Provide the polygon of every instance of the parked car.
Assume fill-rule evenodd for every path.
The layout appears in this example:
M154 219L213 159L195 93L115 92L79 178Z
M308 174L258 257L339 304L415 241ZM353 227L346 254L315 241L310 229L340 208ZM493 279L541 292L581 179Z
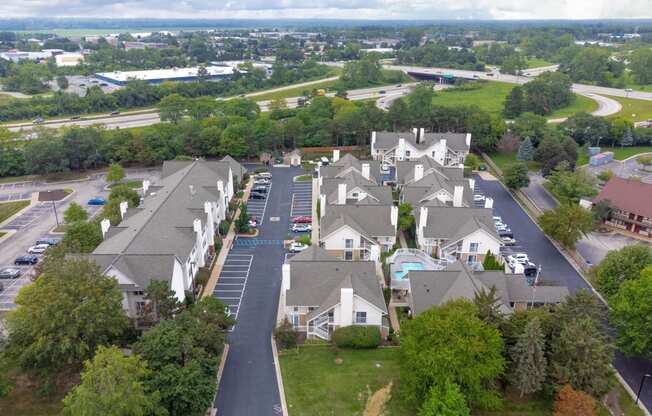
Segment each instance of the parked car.
M29 247L27 250L28 253L33 254L41 254L45 252L50 246L49 244L40 244Z
M120 114L120 111L116 110L114 112L113 110L110 114L111 116L115 116Z
M250 218L248 221L248 226L251 228L256 228L258 225L258 221L254 218Z
M496 230L500 232L502 231L504 232L508 232L512 230L506 225L501 223L502 224L496 224Z
M38 257L34 255L25 255L19 257L15 259L14 264L17 265L33 265L37 263L38 261Z
M0 279L15 279L21 276L22 272L20 269L16 268L4 268L0 269Z
M492 218L495 224L496 223L502 223L502 218L499 216L493 216Z
M498 234L501 238L506 237L510 238L514 238L513 232L509 229L505 229L507 230L497 230Z
M250 199L265 199L266 197L266 195L262 193L258 192L251 192L250 195Z
M474 202L480 202L485 200L485 196L476 194L472 196L474 197L473 198Z
M252 192L267 193L268 191L268 187L264 186L255 186L252 188Z
M38 239L35 243L37 245L46 244L50 246L54 246L59 244L60 243L60 239L56 238L40 238L42 239Z
M71 117L70 116L70 120L80 120L81 118L81 116L80 115L76 115Z
M292 223L312 223L312 217L308 216L298 216L292 218Z
M308 248L308 245L302 243L296 242L292 242L291 244L290 242L289 248L288 248L291 253L297 253L302 251Z
M511 255L507 258L509 263L516 262L522 264L527 264L529 261L529 256L525 253L516 253Z
M298 233L303 232L311 232L312 228L311 224L299 223L293 223L290 231Z
M512 237L506 236L501 236L501 239L504 245L505 244L507 246L511 246L516 245L517 241Z
M44 118L40 116L37 117L33 120L33 124L40 124L44 122Z
M262 172L255 175L256 180L257 179L272 179L272 174L269 172Z
M88 200L87 204L90 205L105 205L106 203L106 199L102 197L96 197L89 200Z
M269 185L270 183L271 182L267 179L258 179L254 180L254 186L265 185Z

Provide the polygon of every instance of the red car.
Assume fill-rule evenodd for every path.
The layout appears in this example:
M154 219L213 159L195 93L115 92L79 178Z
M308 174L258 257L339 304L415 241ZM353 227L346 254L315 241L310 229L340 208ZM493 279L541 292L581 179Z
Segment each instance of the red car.
M296 216L298 217L293 217L292 220L293 223L312 223L312 218L309 216Z

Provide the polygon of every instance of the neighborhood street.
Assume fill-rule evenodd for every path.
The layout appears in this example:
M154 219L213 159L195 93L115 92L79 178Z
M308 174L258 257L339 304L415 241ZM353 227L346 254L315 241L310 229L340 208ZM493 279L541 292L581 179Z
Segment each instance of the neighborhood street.
M282 414L281 404L271 346L271 336L276 320L281 277L281 268L286 252L282 244L288 235L294 185L292 178L305 172L298 168L272 168L273 179L264 209L256 208L262 222L259 235L254 238L240 238L235 242L228 258L232 265L231 283L244 285L240 299L231 299L230 305L240 305L231 311L237 312L237 322L229 338L229 351L214 405L219 416L258 416ZM252 259L247 273L235 271L245 269L237 265L237 260ZM221 273L217 288L227 287L221 284L227 282ZM225 292L219 292L214 295L224 300Z

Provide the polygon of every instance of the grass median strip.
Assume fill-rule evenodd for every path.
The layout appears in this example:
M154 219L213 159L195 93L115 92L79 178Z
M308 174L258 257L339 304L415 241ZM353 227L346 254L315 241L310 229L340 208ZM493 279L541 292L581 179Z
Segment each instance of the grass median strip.
M12 216L30 204L30 201L14 201L12 202L0 203L0 223L5 221Z

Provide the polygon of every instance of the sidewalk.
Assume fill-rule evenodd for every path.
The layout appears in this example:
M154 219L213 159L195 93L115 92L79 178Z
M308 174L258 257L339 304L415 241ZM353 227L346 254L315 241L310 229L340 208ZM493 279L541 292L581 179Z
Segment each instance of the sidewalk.
M226 237L223 240L223 244L205 287L202 292L202 297L207 297L212 296L225 261L236 238L235 225L235 220L240 214L240 208L238 208L235 213ZM242 200L247 201L254 181L250 178L243 195Z

